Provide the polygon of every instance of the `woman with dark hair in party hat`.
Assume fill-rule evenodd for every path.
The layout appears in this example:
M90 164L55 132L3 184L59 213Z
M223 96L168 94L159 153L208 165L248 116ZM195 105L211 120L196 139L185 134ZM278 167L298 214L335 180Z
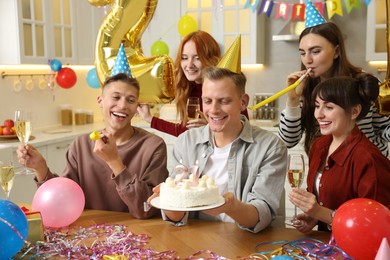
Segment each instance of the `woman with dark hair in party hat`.
M373 77L368 73L362 71L362 69L351 64L347 57L343 38L341 32L336 24L325 21L309 0L306 10L306 27L299 36L299 49L300 53L302 70L290 74L287 79L287 86L296 81L310 69L309 76L298 85L298 87L290 91L288 95L286 107L281 114L279 129L279 135L286 144L289 149L298 144L305 133L304 145L306 153L309 153L312 143L320 134L319 127L313 115L314 108L311 105L312 98L311 93L317 84L326 79L337 76L364 77ZM372 102L370 109L364 118L357 122L358 126L371 142L375 144L385 156L389 156L388 143L390 140L390 118L377 114L377 108L374 102ZM378 81L374 81L372 87L377 88L379 83Z
M312 104L314 108L314 118L318 122L322 136L317 138L313 143L309 156L309 169L307 179L307 190L294 188L289 195L290 201L305 213L297 214L298 223L294 222L297 229L302 232L309 232L317 224L319 230L330 230L335 211L346 201L357 198L366 198L375 200L387 207L390 207L390 161L380 151L357 127L356 122L364 118L371 108L371 103L377 99L379 91L376 78L360 74L354 78L345 76L328 78L322 81L316 86L312 93Z

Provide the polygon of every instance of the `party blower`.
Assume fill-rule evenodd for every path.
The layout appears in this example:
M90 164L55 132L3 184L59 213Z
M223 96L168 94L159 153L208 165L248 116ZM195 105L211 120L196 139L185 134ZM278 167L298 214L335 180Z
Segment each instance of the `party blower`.
M301 76L298 80L289 86L277 93L262 101L255 105L251 107L248 108L251 110L255 110L273 101L290 91L296 88L309 73L310 73L311 69L310 67L305 73L305 74Z

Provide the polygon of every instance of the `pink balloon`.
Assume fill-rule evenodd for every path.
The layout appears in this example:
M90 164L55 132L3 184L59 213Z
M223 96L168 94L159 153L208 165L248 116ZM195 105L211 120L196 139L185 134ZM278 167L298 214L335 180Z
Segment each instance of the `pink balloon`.
M38 188L34 196L32 204L32 210L41 212L43 225L47 227L64 227L69 225L79 218L85 206L85 199L83 191L79 185L71 179L63 177L57 177L47 181Z

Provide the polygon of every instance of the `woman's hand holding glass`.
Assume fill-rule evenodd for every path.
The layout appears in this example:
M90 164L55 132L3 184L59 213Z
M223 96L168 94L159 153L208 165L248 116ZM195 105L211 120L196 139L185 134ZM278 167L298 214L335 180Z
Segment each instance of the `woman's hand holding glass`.
M287 171L287 178L293 190L294 193L294 189L299 189L304 180L305 168L304 158L302 154L289 154L288 156ZM296 204L292 203L294 204L294 215L292 219L288 220L285 222L287 225L291 225L295 227L299 226L303 223L298 219L297 218L297 208Z
M32 113L29 111L25 111L17 110L19 111L15 111L15 130L19 140L23 145L23 146L27 146L28 143L31 136L32 130ZM24 170L19 173L24 174L31 174L34 172L30 170L29 170L26 165L26 160L24 160Z
M22 144L20 144L16 152L17 154L18 160L20 164L24 164L26 163L27 168L33 169L33 172L38 182L42 181L46 178L48 171L48 167L45 159L39 151L34 146L30 145L31 144L25 146Z
M151 123L153 116L151 114L150 109L150 105L148 104L139 104L137 108L137 112L140 117L142 118L147 122Z
M199 117L200 118L194 119L187 121L186 127L188 128L192 128L199 127L209 124L208 123L202 111L198 111Z
M315 219L308 215L304 213L303 213L296 215L296 219L300 221L300 225L295 225L294 227L299 231L303 233L307 233L311 231L317 225L318 221L319 220Z
M208 123L204 116L203 112L200 111L200 99L197 97L189 97L187 101L187 114L188 120L186 126L187 128L191 128L200 127L205 125Z

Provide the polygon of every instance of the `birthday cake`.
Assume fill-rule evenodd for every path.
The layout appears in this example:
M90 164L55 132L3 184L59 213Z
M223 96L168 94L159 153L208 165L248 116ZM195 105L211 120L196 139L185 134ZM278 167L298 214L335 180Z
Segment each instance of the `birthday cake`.
M201 179L195 180L191 177L187 179L175 179L168 177L165 182L161 184L160 189L160 201L162 205L171 207L184 208L189 208L202 206L206 206L218 203L221 197L219 194L217 185L216 185L214 180L203 175Z

